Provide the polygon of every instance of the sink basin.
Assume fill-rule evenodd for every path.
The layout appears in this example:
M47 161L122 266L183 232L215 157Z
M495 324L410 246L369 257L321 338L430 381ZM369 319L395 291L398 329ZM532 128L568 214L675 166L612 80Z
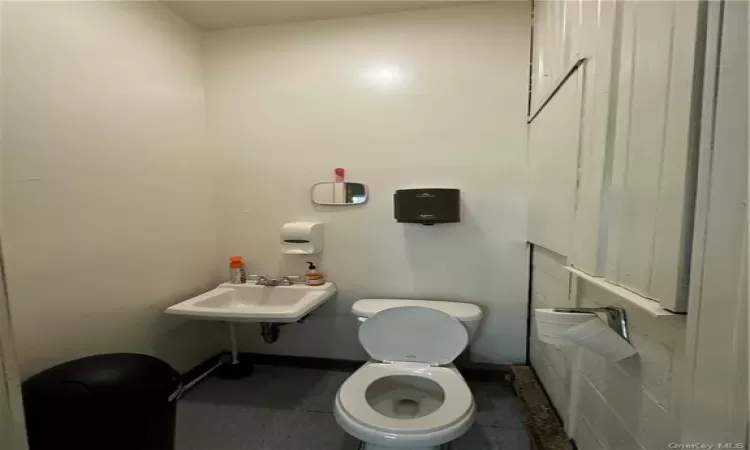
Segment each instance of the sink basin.
M334 283L326 283L320 286L295 285L270 287L251 284L238 284L224 283L215 289L172 306L165 311L169 314L182 315L198 319L249 322L295 322L321 305L335 294L336 290Z

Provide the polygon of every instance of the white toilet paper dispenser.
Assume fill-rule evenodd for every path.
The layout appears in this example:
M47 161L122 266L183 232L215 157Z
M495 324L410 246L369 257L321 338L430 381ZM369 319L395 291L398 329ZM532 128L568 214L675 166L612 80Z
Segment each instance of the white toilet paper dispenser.
M280 232L281 246L282 253L291 254L305 255L318 253L322 251L324 246L324 235L323 224L318 222L297 222L293 223L288 223L284 224Z
M616 306L609 306L607 307L586 307L564 308L553 308L553 311L557 312L578 313L605 313L607 316L607 322L610 328L616 332L621 337L629 343L630 343L630 335L626 312L622 307Z

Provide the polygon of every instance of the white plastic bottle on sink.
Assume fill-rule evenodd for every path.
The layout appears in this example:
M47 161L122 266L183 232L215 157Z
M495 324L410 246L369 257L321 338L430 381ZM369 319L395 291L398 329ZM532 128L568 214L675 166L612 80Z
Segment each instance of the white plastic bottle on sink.
M229 271L230 269L230 283L237 284L242 284L246 283L246 275L243 260L241 256L234 256L230 258Z

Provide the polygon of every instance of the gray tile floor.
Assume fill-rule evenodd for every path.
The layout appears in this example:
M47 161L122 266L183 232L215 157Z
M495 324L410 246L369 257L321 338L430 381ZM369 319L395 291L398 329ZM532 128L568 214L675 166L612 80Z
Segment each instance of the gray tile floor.
M337 389L351 373L344 372L285 367L257 366L255 375L240 381L227 381L212 377L199 384L184 396L178 404L177 433L177 450L357 450L358 442L339 429L332 415L332 408ZM478 406L477 423L463 436L451 444L450 450L529 450L529 445L523 422L522 407L511 386L503 381L490 382L469 382Z

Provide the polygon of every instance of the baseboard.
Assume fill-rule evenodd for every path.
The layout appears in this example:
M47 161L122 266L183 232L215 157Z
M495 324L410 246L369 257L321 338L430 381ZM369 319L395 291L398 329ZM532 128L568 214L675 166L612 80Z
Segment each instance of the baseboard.
M359 360L349 360L325 358L282 355L247 353L240 353L254 364L263 365L306 368L325 370L331 370L353 372L362 366L367 361ZM506 379L511 372L511 366L507 365L475 364L464 365L459 363L457 367L466 380L487 381L494 381Z
M254 365L263 365L349 372L354 372L367 361L283 355L251 353L241 352L238 357ZM476 364L467 365L457 364L458 368L464 378L469 381L508 381L511 373L511 366L506 365ZM225 351L211 357L207 359L183 374L181 378L183 386L191 385L194 381L204 377L207 372L215 368L218 363L223 360L229 360L230 353Z
M267 354L251 353L241 352L240 356L245 358L253 364L286 367L291 367L338 371L353 372L363 365L366 361L311 357Z
M474 367L468 367L456 366L463 377L468 381L499 381L503 382L510 381L512 372L510 366L506 365L495 365L492 367L484 367L480 368Z

